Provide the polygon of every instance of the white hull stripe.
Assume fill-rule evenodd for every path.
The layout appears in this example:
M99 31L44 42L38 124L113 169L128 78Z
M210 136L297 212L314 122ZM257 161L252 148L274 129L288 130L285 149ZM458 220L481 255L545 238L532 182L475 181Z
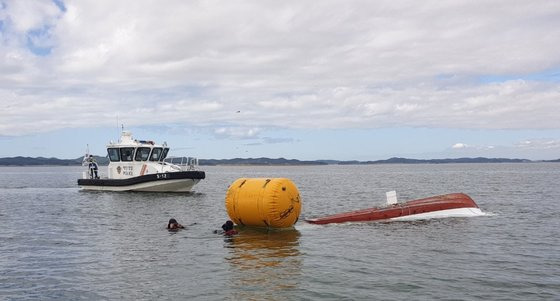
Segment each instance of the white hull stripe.
M436 218L459 217L466 217L481 216L485 214L478 208L470 207L468 208L460 208L441 210L434 211L422 213L403 216L392 218L388 220L395 221L404 221L419 220Z

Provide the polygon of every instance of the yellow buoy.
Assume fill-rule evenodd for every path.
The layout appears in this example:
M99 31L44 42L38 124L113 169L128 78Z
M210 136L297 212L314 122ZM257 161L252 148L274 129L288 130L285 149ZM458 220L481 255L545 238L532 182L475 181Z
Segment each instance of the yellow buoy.
M301 202L298 189L292 181L286 178L240 178L233 182L228 189L225 201L226 208L229 216L236 224L241 225L260 227L281 228L288 228L293 226L298 220L301 210Z

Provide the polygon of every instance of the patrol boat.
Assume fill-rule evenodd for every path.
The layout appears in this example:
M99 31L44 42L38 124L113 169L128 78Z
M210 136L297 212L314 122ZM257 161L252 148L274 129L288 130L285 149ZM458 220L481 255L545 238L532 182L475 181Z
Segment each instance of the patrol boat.
M83 173L82 178L78 180L78 186L84 190L119 191L171 192L189 192L196 183L205 178L205 172L197 170L198 158L181 158L181 163L175 164L167 158L169 148L166 143L159 145L152 141L134 140L130 131L123 131L119 141L115 143L111 141L107 146L107 151L110 162L107 168L107 174L98 176L97 165L91 156L86 155L83 165L88 165L88 170Z

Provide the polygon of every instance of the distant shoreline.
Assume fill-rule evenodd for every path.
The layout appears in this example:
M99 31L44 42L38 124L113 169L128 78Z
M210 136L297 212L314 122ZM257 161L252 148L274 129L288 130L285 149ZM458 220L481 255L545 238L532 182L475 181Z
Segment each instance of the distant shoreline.
M560 163L560 159L552 160L531 160L525 159L491 158L480 157L472 158L457 158L435 159L414 159L394 157L386 160L364 161L350 160L344 161L340 160L311 160L307 161L292 159L279 158L275 159L269 158L245 158L223 159L199 159L199 165L204 166L306 166L329 165L367 165L390 164L449 164L458 163L462 164L477 163ZM80 166L82 163L82 157L74 159L66 159L35 157L20 157L10 157L0 158L0 166ZM105 157L97 156L95 158L100 165L107 165L109 160ZM180 157L172 159L176 162L181 161Z

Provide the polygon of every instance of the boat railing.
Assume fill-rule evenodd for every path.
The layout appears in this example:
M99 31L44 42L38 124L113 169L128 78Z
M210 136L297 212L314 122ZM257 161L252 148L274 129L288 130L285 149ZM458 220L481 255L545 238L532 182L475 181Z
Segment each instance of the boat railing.
M82 172L82 179L94 179L94 178L91 173L91 170L88 168L87 170ZM106 179L107 177L104 172L98 171L98 179Z
M164 158L164 163L169 164L173 167L173 166L177 166L181 171L186 171L195 170L198 165L198 158L192 157L169 157L165 159Z

